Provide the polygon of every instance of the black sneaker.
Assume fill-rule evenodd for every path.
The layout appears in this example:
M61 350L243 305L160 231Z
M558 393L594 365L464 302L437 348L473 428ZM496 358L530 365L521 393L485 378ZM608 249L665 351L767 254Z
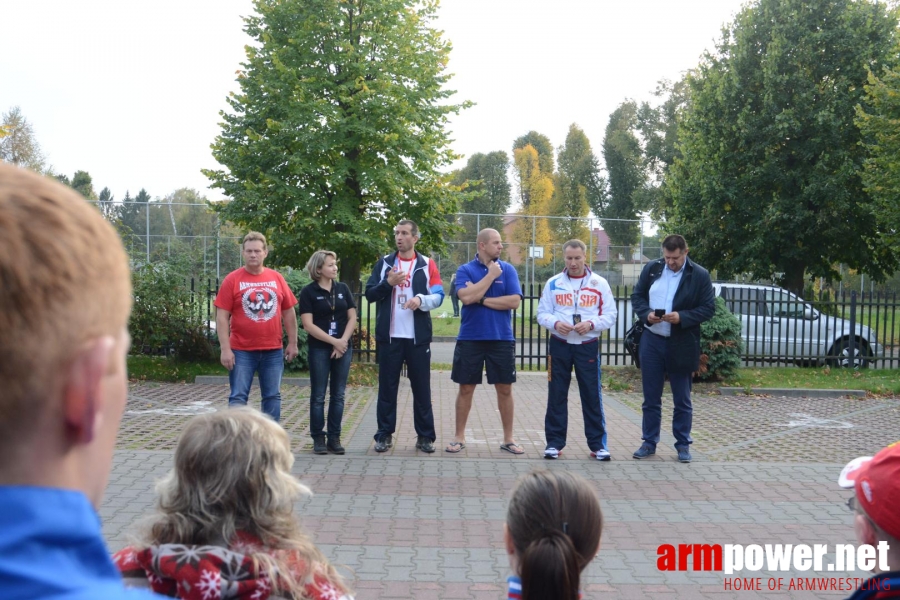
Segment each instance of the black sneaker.
M677 458L679 462L684 463L691 463L692 457L688 449L689 448L677 448Z
M345 454L345 450L340 441L340 437L329 437L327 441L326 446L328 451L334 454L341 455Z
M389 434L384 436L381 440L377 441L374 448L376 452L385 452L392 447L392 436Z
M416 448L422 451L427 453L431 453L435 452L435 449L432 440L426 437L422 436L418 436L416 446Z
M655 454L655 446L647 443L644 443L638 450L633 453L633 458L638 459L643 459Z
M314 454L322 455L327 454L325 439L325 435L318 435L313 437L313 450Z

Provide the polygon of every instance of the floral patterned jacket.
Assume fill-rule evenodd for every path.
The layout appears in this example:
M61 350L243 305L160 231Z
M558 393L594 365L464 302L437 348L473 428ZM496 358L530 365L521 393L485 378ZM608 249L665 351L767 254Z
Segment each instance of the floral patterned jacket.
M166 544L139 549L128 547L114 554L113 559L123 576L127 585L133 587L148 587L160 594L185 600L271 600L291 597L273 594L270 573L255 574L250 552L266 551L259 541L249 534L239 534L237 542L230 548L215 546L193 546L177 544ZM310 567L306 561L286 551L273 551L273 555L289 564L295 578L305 582L303 598L314 600L353 600L352 596L343 592L318 569Z

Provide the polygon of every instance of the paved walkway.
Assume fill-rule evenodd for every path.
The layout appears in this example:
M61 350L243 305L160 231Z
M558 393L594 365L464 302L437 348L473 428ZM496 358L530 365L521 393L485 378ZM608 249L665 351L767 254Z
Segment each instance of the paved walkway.
M583 583L586 598L763 598L844 598L850 592L738 592L726 590L722 572L660 572L656 565L658 546L665 543L817 544L855 543L845 502L850 493L836 488L837 473L848 460L877 451L900 436L900 400L695 397L694 462L686 466L676 461L670 433L665 436L655 457L639 462L630 457L640 443L640 395L635 393L603 391L613 461L604 463L588 460L576 382L570 393L570 438L561 461L542 460L546 375L521 373L515 387L515 435L527 452L521 457L500 451L501 431L493 388L478 386L467 432L467 449L455 456L441 450L452 439L455 390L447 372L433 372L432 381L439 450L432 456L415 451L410 388L405 380L401 384L395 449L381 456L373 451L376 389L356 388L348 391L344 439L348 452L344 457L312 455L308 431L308 389L285 386L282 416L298 457L293 471L316 492L314 497L297 503L297 511L322 551L341 568L361 599L504 598L508 563L501 538L508 493L516 477L536 467L572 470L592 480L601 498L605 517L600 555L586 570ZM227 386L141 384L132 386L109 487L101 512L105 533L112 549L123 547L136 520L153 509L153 482L168 471L178 434L191 414L226 408ZM784 577L787 582L791 573L743 572L744 577ZM669 397L663 423L672 417ZM807 577L835 574L793 573ZM258 406L258 390L250 398Z

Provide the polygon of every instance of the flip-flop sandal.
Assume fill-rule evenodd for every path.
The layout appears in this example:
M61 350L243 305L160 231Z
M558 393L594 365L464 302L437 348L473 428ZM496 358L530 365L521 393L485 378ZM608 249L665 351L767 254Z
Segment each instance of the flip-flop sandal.
M519 445L515 443L510 443L506 444L501 444L500 449L511 453L515 455L519 455L524 454L524 449Z
M445 451L449 453L457 453L466 448L465 443L461 442L454 442L445 447Z

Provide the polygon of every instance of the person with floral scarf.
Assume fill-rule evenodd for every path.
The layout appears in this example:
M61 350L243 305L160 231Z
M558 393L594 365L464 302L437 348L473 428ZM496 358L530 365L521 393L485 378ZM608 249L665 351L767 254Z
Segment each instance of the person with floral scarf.
M294 460L286 432L275 422L252 408L240 408L197 416L186 427L176 448L174 469L159 485L158 513L149 519L138 544L117 552L113 558L129 585L152 588L157 593L186 600L265 600L279 598L322 600L350 600L354 599L339 575L304 532L293 510L294 500L312 492L289 473Z

